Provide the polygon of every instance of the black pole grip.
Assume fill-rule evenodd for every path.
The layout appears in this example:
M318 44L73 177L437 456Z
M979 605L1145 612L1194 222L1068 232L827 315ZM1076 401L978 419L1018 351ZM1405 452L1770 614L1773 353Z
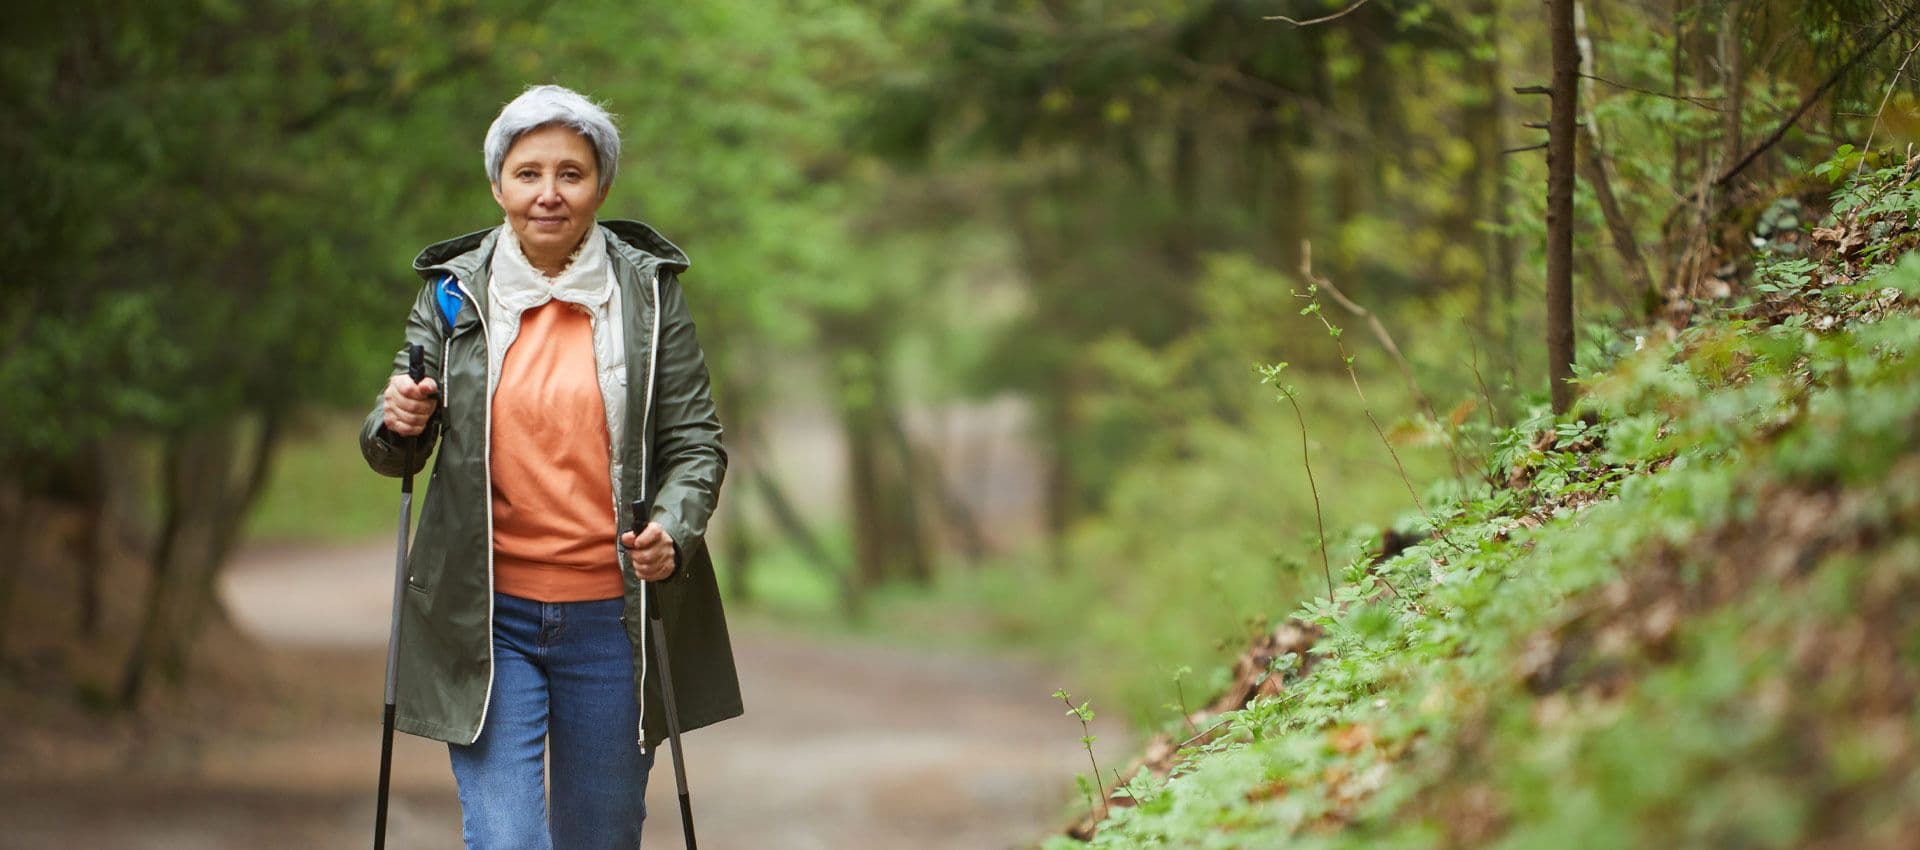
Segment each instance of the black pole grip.
M631 530L637 535L644 531L650 521L650 506L647 499L635 499L630 504ZM670 580L679 574L677 570L667 578L654 582L648 582L648 590L651 591L651 585ZM650 606L649 619L656 619L660 616L657 606Z
M650 506L647 499L634 499L630 505L631 531L637 535L644 530L649 521L650 513Z
M408 347L408 373L410 380L417 384L425 378L424 347L418 343L410 343Z

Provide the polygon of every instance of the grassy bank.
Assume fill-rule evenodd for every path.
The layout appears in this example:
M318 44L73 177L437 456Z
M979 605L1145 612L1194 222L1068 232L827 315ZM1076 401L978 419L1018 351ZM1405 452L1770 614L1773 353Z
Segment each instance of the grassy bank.
M1920 620L1920 323L1920 255L1893 261L1914 243L1910 166L1870 173L1837 195L1837 215L1812 240L1815 257L1763 256L1746 291L1675 334L1643 333L1638 348L1585 379L1588 400L1573 417L1527 421L1491 443L1502 485L1441 503L1432 532L1396 552L1347 560L1335 593L1300 604L1270 656L1252 653L1244 708L1167 722L1170 732L1086 825L1095 847L1897 847L1920 829ZM1061 836L1049 848L1079 846Z

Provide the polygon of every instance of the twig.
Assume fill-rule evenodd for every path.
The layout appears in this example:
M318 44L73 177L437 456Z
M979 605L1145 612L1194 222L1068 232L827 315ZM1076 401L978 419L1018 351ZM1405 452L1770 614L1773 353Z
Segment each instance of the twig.
M1478 349L1477 340L1470 339L1470 367L1480 394L1487 408L1487 412L1490 434L1497 434L1501 426L1497 408L1485 382L1478 364ZM1482 461L1484 479L1491 487L1495 482L1492 466L1492 457L1489 453Z
M1470 340L1470 350L1471 354L1470 367L1479 391L1488 408L1490 426L1497 430L1500 426L1498 411L1478 366L1478 350L1477 341Z
M1176 689L1176 694L1183 720L1190 731L1197 731L1184 697L1184 693L1181 682L1182 671L1176 671L1173 679Z
M1277 15L1264 17L1267 20L1275 20L1285 22L1297 27L1304 27L1329 22L1345 16L1357 10L1366 4L1370 0L1358 0L1347 8L1339 12L1318 18L1301 21L1290 17Z
M1333 600L1335 595L1330 569L1330 561L1327 551L1323 512L1315 479L1311 466L1308 450L1309 437L1304 420L1304 416L1296 397L1289 389L1282 392L1294 410L1301 431L1303 464L1306 470L1315 507L1318 547L1323 563L1323 573L1327 584L1329 603Z
M1708 103L1707 101L1724 99L1716 96L1703 96L1687 94L1678 94L1653 90L1631 85L1588 73L1581 73L1580 77L1619 89L1688 103L1710 111L1725 112L1724 108Z
M1874 121L1862 151L1871 151L1873 140L1884 113L1885 108L1900 78L1904 72L1916 49L1920 47L1920 39L1916 39L1914 45L1908 49L1888 85L1882 100L1874 115ZM1867 159L1863 156L1856 168L1856 175L1864 170Z
M1405 469L1401 459L1372 411L1353 365L1353 358L1344 347L1339 329L1330 322L1320 310L1316 296L1321 280L1312 272L1310 245L1303 252L1302 276L1309 282L1309 294L1300 297L1310 300L1309 306L1302 311L1312 314L1320 321L1334 340L1343 365L1362 404L1363 411L1392 460L1415 505L1434 532L1451 546L1452 542L1438 523L1434 522Z
M1211 726L1186 739L1178 744L1175 748L1175 753L1199 742L1231 723L1234 718L1234 710L1228 710L1225 716ZM1290 690L1281 694L1278 699L1283 702L1297 696L1298 691Z
M1302 273L1312 282L1317 284L1324 290L1344 309L1367 322L1372 333L1393 359L1401 373L1411 395L1428 417L1437 421L1437 417L1428 398L1421 390L1408 362L1387 330L1377 316L1350 299L1327 278L1313 274L1311 266L1311 242L1302 239Z
M1202 739L1230 723L1232 718L1228 717L1219 721L1207 729L1197 733L1185 740L1175 747L1176 752L1202 740Z
M1087 752L1092 770L1092 785L1098 792L1100 800L1098 821L1106 817L1108 800L1103 778L1097 765L1093 748L1095 737L1090 730L1090 723L1092 712L1088 704L1084 703L1077 707L1073 704L1070 694L1064 689L1057 689L1053 696L1062 700L1068 707L1068 714L1077 717L1083 728L1083 735L1080 740ZM1090 799L1090 812L1094 809Z
M1302 239L1303 274L1324 290L1344 309L1367 322L1372 334L1395 362L1413 399L1429 421L1438 427L1439 419L1428 398L1420 388L1410 365L1387 330L1377 316L1348 298L1326 277L1314 276L1311 270L1311 241ZM1465 475L1465 461L1450 440L1448 446L1456 474Z
M1323 572L1327 584L1329 604L1334 600L1334 586L1331 578L1330 561L1327 551L1323 512L1316 480L1311 467L1309 448L1310 439L1303 413L1294 388L1280 379L1279 373L1287 364L1281 363L1276 366L1264 367L1263 382L1274 385L1281 395L1290 405L1295 413L1302 439L1302 459L1309 482L1309 488L1314 502L1319 551L1323 562Z

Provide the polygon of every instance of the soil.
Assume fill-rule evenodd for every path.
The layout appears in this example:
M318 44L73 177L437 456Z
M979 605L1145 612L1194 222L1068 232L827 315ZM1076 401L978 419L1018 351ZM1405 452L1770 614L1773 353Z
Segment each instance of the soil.
M370 845L391 566L391 542L353 546L253 548L240 554L221 588L234 622L213 662L160 708L133 717L90 714L58 699L33 701L0 737L0 848L215 850L354 847ZM1081 752L1078 727L1049 695L1058 684L1035 664L955 650L892 647L846 638L796 634L752 621L734 630L747 714L686 736L689 783L703 847L726 848L1004 848L1030 846L1064 818ZM400 734L396 748L388 846L398 850L452 850L461 846L458 807L443 745ZM663 754L650 778L648 845L681 847L671 760ZM1102 729L1102 741L1121 741L1118 730Z

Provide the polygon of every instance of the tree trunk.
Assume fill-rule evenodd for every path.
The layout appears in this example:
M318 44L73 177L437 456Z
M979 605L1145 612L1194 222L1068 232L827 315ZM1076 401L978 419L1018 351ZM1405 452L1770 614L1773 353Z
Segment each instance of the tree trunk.
M242 535L246 517L271 477L273 459L282 435L284 414L275 408L260 413L258 428L242 475L237 478L226 476L211 482L213 488L207 499L217 508L208 515L207 549L199 557L192 593L184 600L186 611L182 636L171 648L175 656L167 661L167 666L184 670L192 644L210 622L229 623L230 618L218 593L218 577Z
M754 467L749 474L749 480L780 531L800 547L803 555L818 568L830 574L840 573L835 558L815 536L803 517L767 467Z
M1493 186L1502 156L1495 142L1492 95L1489 91L1487 102L1465 109L1461 117L1474 147L1474 157L1467 174L1469 194L1464 217L1471 227L1493 220L1492 200L1494 192ZM1477 341L1490 338L1493 313L1494 234L1489 232L1469 233L1470 240L1479 242L1481 271L1473 280L1475 304L1470 320L1470 332ZM1480 62L1470 67L1477 71L1483 89L1490 89Z
M915 443L898 414L890 414L887 419L890 436L907 465L907 482L915 496L916 504L929 500L938 507L941 524L957 539L960 552L970 561L977 561L984 555L986 542L965 498L950 486L937 458ZM915 514L925 516L916 507ZM923 538L921 548L928 546Z
M1047 432L1045 436L1049 449L1049 463L1044 481L1050 561L1055 571L1064 571L1068 564L1065 542L1067 531L1077 516L1077 501L1078 479L1072 456L1076 425L1071 409L1074 403L1074 381L1071 375L1072 367L1068 367L1060 382L1060 389L1043 404Z
M137 708L149 680L151 658L163 639L168 627L166 613L176 592L174 572L189 520L189 497L182 479L199 458L192 457L189 435L183 431L168 435L163 445L161 468L161 519L149 560L149 578L144 597L142 622L130 655L122 670L117 696L119 707L130 710Z
M754 528L736 513L733 519L728 521L725 534L717 541L725 553L725 560L729 566L725 571L725 587L732 600L740 604L749 604L753 601L748 566L757 554L757 541Z
M91 640L100 636L103 602L102 597L109 536L107 527L110 480L103 445L92 443L81 447L75 457L71 473L74 477L75 504L80 514L79 522L68 542L69 559L79 578L77 628L81 638Z
M1188 110L1183 110L1173 130L1174 140L1171 153L1170 178L1175 202L1184 220L1191 220L1196 211L1195 206L1199 190L1199 159L1197 131L1194 125L1195 116Z
M264 414L240 475L239 428L232 420L178 431L166 437L161 474L162 520L152 553L141 623L134 648L122 670L117 699L123 708L136 709L155 675L177 682L185 675L195 641L209 616L218 614L215 592L218 571L238 538L246 510L264 488L280 432L278 414Z
M878 467L878 446L877 431L872 421L870 404L854 404L842 411L848 461L848 481L855 560L853 572L854 608L858 609L860 600L866 591L882 583L888 576L885 511Z
M1686 29L1684 17L1688 4L1687 0L1671 0L1670 16L1672 35L1672 47L1669 59L1671 76L1669 91L1677 93L1686 91L1684 42ZM1672 160L1670 172L1672 187L1676 194L1685 195L1690 187L1690 181L1685 172L1686 155L1683 134L1674 133L1672 141Z
M1723 117L1724 154L1723 161L1729 163L1737 162L1744 153L1745 144L1743 139L1744 81L1747 70L1746 52L1743 43L1744 30L1739 24L1740 3L1726 3L1720 35L1721 64L1724 76L1724 87L1728 108Z
M1628 218L1622 209L1613 190L1615 176L1591 106L1591 87L1583 80L1596 74L1592 62L1592 46L1582 8L1575 2L1576 41L1583 78L1578 94L1581 98L1579 137L1585 148L1585 156L1578 156L1577 174L1591 187L1607 227L1612 244L1636 299L1649 302L1654 294L1653 280ZM1634 315L1630 310L1622 315Z
M31 504L24 487L19 487L12 481L0 480L0 551L9 552L11 556L0 560L0 661L5 661L9 626L14 619L11 615L12 601L21 573L26 569L25 560L27 549L24 531L33 527L33 519L27 515Z
M873 413L893 462L880 467L889 556L901 569L902 576L915 583L926 584L932 579L933 570L919 498L921 472L911 443L894 410L891 382L884 374L875 381L880 390Z
M1572 407L1573 387L1569 382L1574 353L1572 289L1572 208L1575 172L1579 56L1575 38L1573 0L1547 0L1552 53L1551 108L1549 123L1547 234L1547 278L1546 291L1548 368L1553 412L1563 414Z
M1510 384L1519 386L1515 322L1515 312L1518 306L1516 287L1518 245L1510 231L1509 209L1512 203L1512 193L1507 177L1507 158L1502 152L1507 148L1506 124L1509 111L1509 91L1504 79L1505 73L1500 39L1496 38L1488 60L1483 65L1484 83L1491 95L1485 155L1492 157L1489 178L1492 192L1490 210L1494 227L1489 237L1490 263L1495 290L1498 294L1499 344L1496 355L1501 358L1499 368L1504 371ZM1502 11L1500 0L1487 0L1488 13L1496 15Z
M1310 138L1295 138L1293 144L1280 143L1271 154L1276 202L1272 205L1267 232L1275 236L1276 268L1289 269L1298 268L1301 260L1299 247L1303 239L1311 237L1307 224L1310 217L1308 201L1312 196L1296 160L1296 152L1307 148L1311 143Z
M766 390L762 376L767 371L760 366L759 348L743 346L736 349L726 364L735 368L727 370L736 379L714 382L713 391L724 421L730 422L728 446L732 457L738 466L755 470L763 477L770 464L770 452L766 452L761 417ZM722 542L727 552L725 571L729 588L736 599L747 602L751 593L751 572L759 547L758 532L742 518L727 524ZM809 537L805 542L813 547L808 556L817 557L819 547ZM832 572L831 559L820 562L822 566ZM795 523L804 536L805 523Z

